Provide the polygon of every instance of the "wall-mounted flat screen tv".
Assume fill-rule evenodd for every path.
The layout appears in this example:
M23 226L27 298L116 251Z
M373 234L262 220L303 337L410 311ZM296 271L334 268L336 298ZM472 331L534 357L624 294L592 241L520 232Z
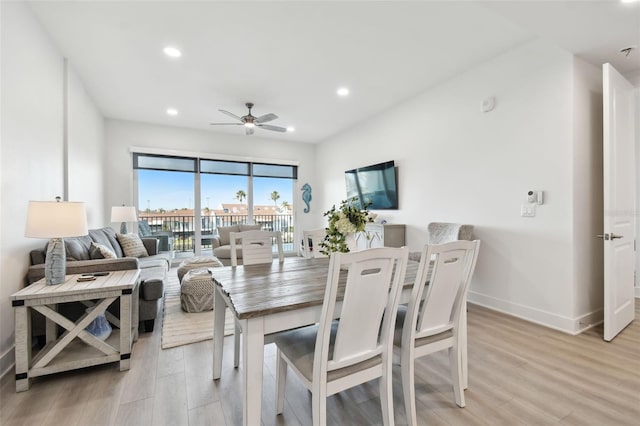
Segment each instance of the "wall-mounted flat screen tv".
M398 195L396 177L396 170L394 161L390 161L346 171L345 178L348 198L357 197L362 207L362 200L366 203L370 203L368 209L373 210L398 209Z

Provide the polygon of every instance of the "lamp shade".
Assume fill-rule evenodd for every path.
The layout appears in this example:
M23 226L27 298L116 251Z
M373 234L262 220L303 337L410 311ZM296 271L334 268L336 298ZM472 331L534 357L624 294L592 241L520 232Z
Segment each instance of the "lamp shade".
M88 234L88 228L85 204L82 202L30 201L28 206L26 231L24 236L34 238L60 238L80 236Z
M131 206L113 206L111 212L111 222L137 222L137 216L135 207Z

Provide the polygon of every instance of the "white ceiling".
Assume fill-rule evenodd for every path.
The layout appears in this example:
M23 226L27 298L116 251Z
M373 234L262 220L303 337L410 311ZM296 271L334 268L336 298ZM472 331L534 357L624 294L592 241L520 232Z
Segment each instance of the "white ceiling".
M245 134L241 126L210 126L209 122L229 122L233 120L217 110L222 109L244 116L246 101L255 102L254 116L273 112L280 117L269 124L296 127L296 132L284 134L257 129L259 136L304 142L317 142L364 121L438 83L535 37L544 37L598 66L609 61L626 75L640 74L640 55L636 49L626 58L617 51L630 45L640 46L640 3L622 4L619 0L595 1L510 1L506 2L412 1L235 1L231 2L211 1L30 2L31 8L78 74L105 117L239 134ZM167 58L161 51L167 44L181 48L183 55L179 60ZM349 86L351 95L340 99L335 93L338 86ZM181 111L177 117L168 117L164 111L171 106Z

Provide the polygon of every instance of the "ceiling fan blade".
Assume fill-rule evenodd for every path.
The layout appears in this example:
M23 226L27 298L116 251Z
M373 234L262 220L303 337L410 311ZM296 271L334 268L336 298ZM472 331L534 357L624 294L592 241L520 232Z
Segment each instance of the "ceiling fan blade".
M211 125L243 125L243 123L208 123Z
M268 113L270 114L266 114L255 119L254 121L258 123L266 123L266 122L274 120L278 118L278 116L272 113Z
M254 128L246 127L246 135L253 135L254 133Z
M230 112L220 109L218 110L223 113L240 121L242 121L242 118Z
M270 125L265 125L259 124L258 126L264 129L273 131L282 132L286 132L287 130L287 129L282 127Z

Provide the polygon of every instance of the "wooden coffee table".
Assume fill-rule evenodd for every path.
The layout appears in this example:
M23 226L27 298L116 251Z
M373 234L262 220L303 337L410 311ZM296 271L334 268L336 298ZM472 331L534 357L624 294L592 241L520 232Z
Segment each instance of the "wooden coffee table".
M29 390L31 378L96 365L114 362L120 362L120 371L128 370L130 366L130 359L133 340L137 336L138 314L139 270L127 270L125 271L112 271L108 275L96 277L95 281L77 282L79 275L67 275L64 283L56 285L46 285L44 278L30 285L10 296L15 313L16 392ZM33 357L31 351L31 321L30 308L46 316L46 346ZM97 316L104 313L109 321L116 326L109 337L103 341L84 330ZM80 302L87 306L94 306L93 310L81 316L75 323L56 312L57 303ZM120 298L120 319L105 311L109 305ZM66 330L58 336L58 326Z

